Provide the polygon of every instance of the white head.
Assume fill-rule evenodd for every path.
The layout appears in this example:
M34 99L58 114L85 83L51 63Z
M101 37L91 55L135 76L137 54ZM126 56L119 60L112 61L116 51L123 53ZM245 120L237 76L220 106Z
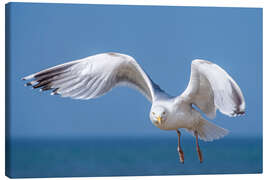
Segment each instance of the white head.
M152 106L150 113L150 118L153 124L154 123L156 125L160 125L164 123L167 120L168 112L165 107L158 105L160 106Z

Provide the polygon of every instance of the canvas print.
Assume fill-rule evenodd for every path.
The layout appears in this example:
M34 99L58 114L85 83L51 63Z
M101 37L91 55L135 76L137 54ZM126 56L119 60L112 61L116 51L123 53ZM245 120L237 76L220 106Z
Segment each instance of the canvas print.
M8 3L6 7L6 147L6 175L11 178L72 177L101 176L119 176L211 174L262 173L262 9L258 8L185 7L66 4Z

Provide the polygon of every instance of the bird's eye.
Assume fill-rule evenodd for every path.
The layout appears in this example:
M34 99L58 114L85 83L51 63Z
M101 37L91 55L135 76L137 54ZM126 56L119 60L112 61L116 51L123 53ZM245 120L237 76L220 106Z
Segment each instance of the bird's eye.
M156 115L154 114L156 113L152 112L153 115Z
M166 114L165 111L161 114L165 115Z

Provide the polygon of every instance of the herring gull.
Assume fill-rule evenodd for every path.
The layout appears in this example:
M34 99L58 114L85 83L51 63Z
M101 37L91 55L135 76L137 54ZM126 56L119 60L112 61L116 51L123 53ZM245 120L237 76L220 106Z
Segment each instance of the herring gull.
M51 95L59 94L63 97L69 97L75 99L83 99L85 100L99 97L111 90L114 86L125 85L135 88L141 92L152 104L149 116L152 123L157 127L163 130L175 130L178 135L178 144L177 148L180 162L184 163L184 154L180 144L180 139L181 133L179 129L182 128L194 135L196 140L196 148L200 162L203 162L202 153L199 146L198 139L199 138L205 141L212 141L224 137L229 131L212 123L202 117L201 111L209 118L213 119L216 115L217 108L222 113L231 117L244 114L245 110L245 101L242 93L239 87L229 74L219 66L209 61L198 59L192 61L190 80L186 90L180 95L175 97L171 96L163 90L146 74L133 57L124 54L116 53L102 53L49 68L22 78L24 80L33 79L25 84L34 88L40 88L41 91L52 90ZM193 107L195 106L201 110L200 112Z

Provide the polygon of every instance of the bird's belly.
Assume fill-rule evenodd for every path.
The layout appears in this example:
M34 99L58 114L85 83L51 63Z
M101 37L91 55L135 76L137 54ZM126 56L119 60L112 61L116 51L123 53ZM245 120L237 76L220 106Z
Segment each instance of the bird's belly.
M189 129L192 128L195 122L194 117L193 117L189 115L178 114L178 116L173 117L169 118L167 122L161 127L159 127L160 129L167 130L175 130L181 128L185 128Z

